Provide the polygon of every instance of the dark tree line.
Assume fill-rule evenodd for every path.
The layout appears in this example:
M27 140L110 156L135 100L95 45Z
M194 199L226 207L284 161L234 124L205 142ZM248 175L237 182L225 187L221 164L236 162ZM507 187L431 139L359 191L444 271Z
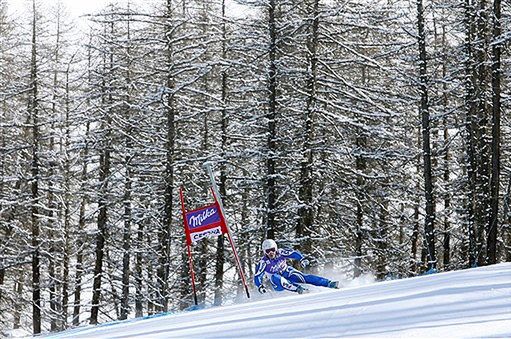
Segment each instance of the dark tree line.
M204 162L211 161L245 272L250 278L265 236L310 255L315 272L326 270L349 279L370 273L380 280L493 264L511 259L509 140L507 77L509 73L508 8L498 0L433 0L365 2L308 0L245 0L234 3L223 0L162 0L151 8L136 3L110 4L88 17L88 32L79 34L61 5L48 8L33 0L25 17L10 17L4 1L0 6L0 334L19 328L34 334L77 326L185 309L193 303L177 188L184 186L189 209L212 201ZM230 249L222 237L204 240L193 247L200 303L219 305L245 297Z

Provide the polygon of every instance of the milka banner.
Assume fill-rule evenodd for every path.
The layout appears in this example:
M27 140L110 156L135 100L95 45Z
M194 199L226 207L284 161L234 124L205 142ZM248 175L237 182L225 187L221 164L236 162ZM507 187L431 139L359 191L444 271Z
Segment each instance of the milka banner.
M195 275L193 267L192 244L195 244L202 239L208 237L217 237L225 233L232 249L234 255L237 268L248 297L250 298L248 287L241 263L224 214L222 200L219 194L214 178L211 167L207 166L208 172L210 176L212 184L211 191L214 199L214 203L192 210L187 210L185 204L184 191L183 187L180 187L180 196L187 247L187 252L189 260L189 267L193 294L195 305L198 305L198 302L195 283Z
M184 199L182 199L182 204L184 219L185 232L188 245L194 244L206 237L216 237L222 234L228 233L227 227L217 200L215 203L191 211L187 211L184 205Z

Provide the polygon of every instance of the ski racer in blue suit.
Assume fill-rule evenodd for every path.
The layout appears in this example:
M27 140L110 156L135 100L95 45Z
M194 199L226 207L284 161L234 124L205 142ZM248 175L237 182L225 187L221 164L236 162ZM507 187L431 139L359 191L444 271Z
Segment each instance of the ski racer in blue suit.
M279 291L287 290L296 292L302 295L304 288L299 284L309 284L331 288L338 288L339 283L322 277L309 274L305 274L292 267L287 265L287 259L299 260L301 265L304 269L309 263L299 251L278 248L276 242L272 239L266 239L262 245L264 255L256 266L256 272L254 276L254 283L260 293L263 294L267 292L263 282L265 276L268 278L274 290Z

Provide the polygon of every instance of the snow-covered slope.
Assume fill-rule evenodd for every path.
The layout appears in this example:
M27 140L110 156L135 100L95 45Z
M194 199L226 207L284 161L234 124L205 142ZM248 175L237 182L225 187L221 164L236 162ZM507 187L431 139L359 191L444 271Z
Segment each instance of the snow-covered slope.
M462 271L442 273L414 278L375 283L370 285L336 290L321 289L305 295L276 294L271 298L236 305L212 308L141 320L120 322L92 327L79 328L50 336L56 338L234 338L250 337L254 338L279 337L443 337L511 337L511 263L490 266Z

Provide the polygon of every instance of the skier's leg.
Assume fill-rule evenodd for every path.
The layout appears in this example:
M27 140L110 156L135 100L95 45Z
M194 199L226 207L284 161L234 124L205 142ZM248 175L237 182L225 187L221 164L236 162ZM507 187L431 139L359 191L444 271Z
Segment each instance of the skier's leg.
M293 268L289 267L285 274L286 278L290 281L294 283L305 283L317 286L327 287L331 287L333 282L328 279L318 276L310 274L305 274Z
M305 277L306 283L311 284L316 286L329 287L331 281L330 280L323 277L318 276L310 274L305 274L304 277Z
M288 280L282 276L278 274L273 274L270 280L275 291L280 291L287 290L297 292L300 289L304 290L299 286L292 283Z

